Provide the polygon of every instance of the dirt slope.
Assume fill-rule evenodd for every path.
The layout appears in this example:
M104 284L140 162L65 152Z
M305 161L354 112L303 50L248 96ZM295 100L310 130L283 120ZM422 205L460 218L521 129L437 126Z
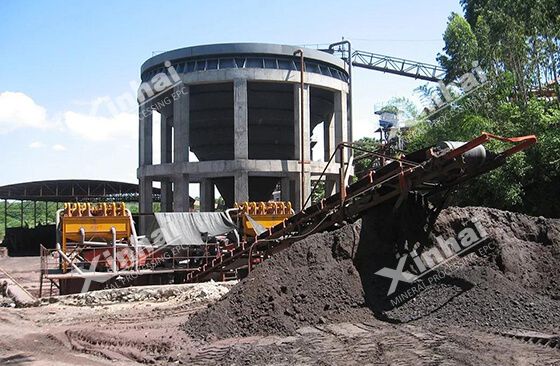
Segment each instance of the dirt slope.
M348 225L334 232L317 234L296 243L290 248L262 264L220 301L196 315L182 327L187 333L196 338L223 338L239 336L281 334L288 335L303 326L340 322L368 321L374 318L392 323L417 322L426 325L456 325L460 326L526 329L555 332L560 329L559 283L560 279L560 221L538 218L493 209L469 207L465 208L448 208L441 213L429 237L424 231L426 222L413 210L394 218L387 210L376 210L365 216L362 223ZM456 259L430 274L436 279L431 283L427 282L430 277L425 275L423 289L405 301L394 302L397 297L420 282L409 285L401 281L395 293L387 297L390 279L374 274L383 267L397 268L396 248L402 253L411 249L413 243L420 242L420 250L428 250L437 243L436 236L444 238L456 237L461 230L472 225L475 217L489 236L476 248L486 250L482 254L473 253L462 260Z

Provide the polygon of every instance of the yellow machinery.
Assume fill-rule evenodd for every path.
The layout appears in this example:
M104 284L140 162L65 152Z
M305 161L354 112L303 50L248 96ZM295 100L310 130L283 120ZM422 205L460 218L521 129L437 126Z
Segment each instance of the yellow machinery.
M60 210L58 216L59 242L61 251L68 257L67 260L62 262L62 268L65 273L68 267L68 260L76 255L79 255L91 260L90 255L96 251L83 251L85 246L101 246L105 245L114 249L119 245L125 244L127 246L132 245L131 241L135 241L136 237L133 220L130 212L123 203L111 202L113 203L64 203L64 209Z
M245 240L249 237L256 237L261 229L268 229L278 224L294 215L294 211L290 202L271 201L269 202L251 202L235 203L234 208L238 209L238 216L241 221L243 236ZM259 225L263 228L254 227Z

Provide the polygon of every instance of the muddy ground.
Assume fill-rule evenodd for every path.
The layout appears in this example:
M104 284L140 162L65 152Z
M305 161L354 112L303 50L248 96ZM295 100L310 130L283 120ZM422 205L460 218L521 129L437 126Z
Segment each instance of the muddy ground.
M471 207L445 209L428 237L419 228L427 223L414 220L418 216L404 214L396 220L379 211L366 215L361 222L346 226L335 232L318 234L301 241L262 264L218 301L219 292L205 291L206 296L180 295L185 290L163 291L163 296L103 295L100 300L69 299L38 308L22 309L0 309L0 364L53 364L125 364L144 363L167 364L316 364L503 365L560 365L560 326L560 221L530 217L497 210ZM457 238L467 228L480 235L472 218L477 219L486 235L473 249L439 267L411 285L400 281L392 295L387 295L391 280L375 273L383 267L396 268L403 255L409 255L413 249L420 254L436 247L438 239ZM403 269L415 275L422 274L411 258ZM112 299L119 299L120 303L112 304Z

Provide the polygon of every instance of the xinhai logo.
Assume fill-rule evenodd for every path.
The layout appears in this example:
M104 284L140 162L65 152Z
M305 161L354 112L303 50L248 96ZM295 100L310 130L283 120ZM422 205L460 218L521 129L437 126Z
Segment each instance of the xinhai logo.
M477 61L472 63L473 67L471 71L464 74L458 78L457 82L451 82L447 85L441 80L438 81L438 86L441 96L435 96L431 98L430 103L426 108L430 114L440 110L448 104L459 100L471 93L481 86L488 82L487 76L479 65ZM454 92L462 95L459 97L454 96Z
M392 279L387 295L393 295L400 281L411 283L426 275L440 266L472 248L487 239L487 233L477 218L470 220L473 224L474 228L466 227L457 234L456 238L452 237L446 240L440 236L436 237L437 245L419 255L415 250L400 257L396 268L393 269L385 267L375 273L377 275ZM413 265L419 274L417 275L403 270L406 263L410 256Z
M170 61L165 61L164 64L166 70L155 74L149 81L145 81L140 84L137 94L137 100L140 105L147 102L157 94L171 89L175 86L181 84L181 78L180 76L172 65Z

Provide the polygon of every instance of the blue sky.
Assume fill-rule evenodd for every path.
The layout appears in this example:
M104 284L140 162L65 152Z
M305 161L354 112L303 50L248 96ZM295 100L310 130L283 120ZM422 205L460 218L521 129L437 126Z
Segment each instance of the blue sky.
M431 63L443 47L442 36L448 16L452 11L461 12L458 0L394 1L390 2L376 1L211 1L60 1L2 0L0 5L0 147L2 166L0 185L33 180L69 178L109 179L135 182L137 161L137 131L135 110L123 110L117 115L101 110L92 117L91 113L96 101L117 97L132 91L130 83L139 80L140 65L155 52L201 44L225 42L264 42L300 45L333 43L344 37L352 41L353 48ZM372 134L377 126L373 114L375 107L395 96L413 97L413 89L423 83L412 79L365 70L354 69L354 134L356 138Z

